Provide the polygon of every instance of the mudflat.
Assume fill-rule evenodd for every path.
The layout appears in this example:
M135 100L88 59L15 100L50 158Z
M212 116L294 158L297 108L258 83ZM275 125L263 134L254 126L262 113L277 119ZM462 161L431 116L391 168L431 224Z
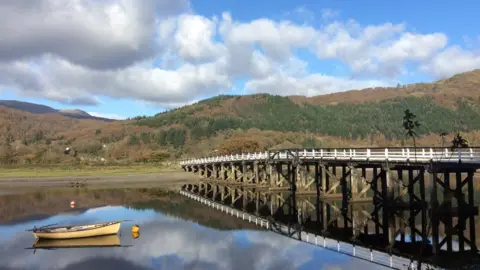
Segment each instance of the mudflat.
M5 192L9 189L33 189L59 187L133 187L142 186L146 187L169 186L180 185L193 182L199 179L199 177L190 172L174 171L168 171L149 174L114 175L106 176L68 176L46 177L22 177L0 178L0 190Z

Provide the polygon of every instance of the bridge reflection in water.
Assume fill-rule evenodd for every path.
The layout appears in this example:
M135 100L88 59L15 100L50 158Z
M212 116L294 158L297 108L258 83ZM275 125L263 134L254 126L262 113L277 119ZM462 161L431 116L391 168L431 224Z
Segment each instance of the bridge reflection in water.
M182 162L183 169L201 175L198 183L184 186L182 193L209 203L216 202L254 215L270 229L304 241L323 241L333 244L339 252L349 246L347 254L397 269L404 269L410 267L428 269L433 265L450 268L478 260L475 217L479 213L474 201L473 181L476 170L480 168L480 149L476 148L452 150L431 148L427 149L320 149L286 150L189 160Z

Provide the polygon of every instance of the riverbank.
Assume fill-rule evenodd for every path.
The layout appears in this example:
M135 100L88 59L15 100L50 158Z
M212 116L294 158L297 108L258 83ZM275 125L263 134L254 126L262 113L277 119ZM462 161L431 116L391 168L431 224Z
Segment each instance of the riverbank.
M28 177L32 178L55 177L86 176L110 176L114 175L119 176L147 174L181 171L179 166L171 166L151 164L134 164L130 165L103 165L99 166L91 165L72 165L74 166L59 165L13 166L0 166L0 179L5 178L23 178Z
M4 177L0 178L0 190L4 193L10 193L13 191L30 191L42 188L70 188L74 187L89 188L100 188L117 187L121 188L132 187L178 187L186 183L195 182L199 177L191 173L170 170L172 171L166 171L146 174L144 173L134 173L119 175L91 175L61 176L39 177Z

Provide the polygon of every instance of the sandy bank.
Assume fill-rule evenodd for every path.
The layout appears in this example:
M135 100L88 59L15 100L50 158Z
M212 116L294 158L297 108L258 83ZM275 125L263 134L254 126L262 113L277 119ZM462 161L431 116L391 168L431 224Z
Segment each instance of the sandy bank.
M0 178L0 190L6 191L8 189L29 189L67 187L75 186L90 187L132 187L141 186L148 187L163 186L180 185L198 180L198 176L191 173L184 172L178 171L180 172L167 172L151 174L128 175L116 176L83 176L61 177L48 177L34 178L30 177L14 178Z

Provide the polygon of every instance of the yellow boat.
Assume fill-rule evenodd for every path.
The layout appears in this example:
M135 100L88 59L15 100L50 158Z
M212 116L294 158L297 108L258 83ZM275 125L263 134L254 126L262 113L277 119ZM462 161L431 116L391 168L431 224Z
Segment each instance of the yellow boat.
M97 236L117 234L119 230L122 221L114 221L112 222L98 223L94 224L80 225L67 226L53 227L49 227L35 228L31 230L36 238L43 239L69 239L91 237Z
M89 237L85 238L69 239L39 239L33 244L33 248L38 249L45 249L68 248L77 248L100 247L117 247L121 246L120 239L117 235L103 235L105 236Z

